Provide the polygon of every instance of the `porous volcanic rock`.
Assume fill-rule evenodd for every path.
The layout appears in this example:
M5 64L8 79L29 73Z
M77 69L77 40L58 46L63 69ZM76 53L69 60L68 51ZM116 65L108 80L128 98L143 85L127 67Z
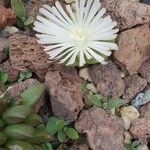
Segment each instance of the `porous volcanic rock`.
M150 82L150 60L148 60L144 62L138 71L138 72L142 77L146 79L149 84Z
M68 150L89 150L89 148L87 144L80 144L76 143L74 144L70 147L69 148Z
M128 103L133 98L146 87L147 83L147 81L143 78L141 78L141 77L137 75L132 75L134 76L130 76L124 79L125 83L125 92L123 96L123 99L127 101Z
M124 68L128 71L130 75L132 75L136 73L144 61L150 59L150 28L149 24L146 24L123 32L119 35L118 40L118 44L119 50L114 52L114 57L121 65Z
M8 80L7 78L8 82L13 82L17 80L19 73L19 71L14 68L11 63L9 59L8 60L4 62L1 64L0 63L0 68L5 72L6 72L8 76Z
M150 22L150 6L148 5L137 2L133 2L133 0L101 0L102 4L106 9L109 15L110 14L114 20L116 20L120 29L121 30L128 29L135 26L143 24L148 23Z
M109 62L108 64L104 65L98 64L91 67L90 66L89 72L92 79L97 88L97 89L102 95L108 97L106 96L113 97L120 97L124 92L125 86L123 80L120 75L121 75L121 73L113 62Z
M142 117L150 119L150 102L147 104L146 104L140 108L140 113L141 117Z
M6 59L6 55L4 51L4 47L5 48L9 47L9 40L4 38L0 38L0 63L4 60Z
M51 103L53 114L69 122L72 122L76 120L79 112L83 107L82 95L82 91L80 87L80 82L78 82L77 77L78 79L77 72L73 69L68 69L71 71L61 71L63 70L55 71L50 71L46 74L45 81L46 86L48 89L50 96Z
M14 68L18 69L20 71L24 71L29 70L34 72L42 79L44 79L46 73L48 69L49 65L48 61L47 56L42 47L37 43L37 39L33 37L28 36L28 35L19 34L15 34L9 37L10 43L10 56L11 62Z
M4 28L3 27L11 25L15 23L16 21L16 16L12 9L8 8L8 9L1 5L0 6L0 13L1 17L0 22L0 28Z
M94 107L90 109L82 112L78 120L75 125L75 128L81 133L86 133L88 142L91 149L94 150L123 150L123 140L124 124L122 119L114 115L106 113L106 111L100 108L99 108Z

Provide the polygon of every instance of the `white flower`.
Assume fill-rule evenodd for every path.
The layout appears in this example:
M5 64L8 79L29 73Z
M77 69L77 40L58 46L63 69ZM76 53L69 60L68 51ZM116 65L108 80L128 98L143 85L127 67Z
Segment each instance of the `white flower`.
M62 7L59 2L55 2L55 6L51 7L47 5L43 5L43 7L39 11L41 15L37 16L37 21L33 24L35 25L34 30L40 33L35 35L39 38L38 43L43 44L45 48L46 53L48 54L50 59L55 60L60 60L60 63L64 63L67 65L71 65L78 61L79 66L83 66L89 60L93 59L103 64L106 63L105 60L106 56L111 56L111 50L117 50L117 45L113 42L117 35L118 29L112 29L118 24L112 20L110 16L103 17L104 13L106 12L106 8L101 8L101 3L97 0L75 0L75 7L70 5L66 5L66 12Z

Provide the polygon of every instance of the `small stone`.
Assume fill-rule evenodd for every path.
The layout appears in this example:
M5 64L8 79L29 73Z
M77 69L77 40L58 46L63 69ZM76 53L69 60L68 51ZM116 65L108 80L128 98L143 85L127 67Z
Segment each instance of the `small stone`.
M92 83L88 83L86 86L87 89L96 94L97 92L98 94L98 92L94 84Z
M85 80L91 81L91 78L88 71L88 68L82 68L84 69L80 69L79 74L79 76Z
M150 102L150 89L146 89L143 93L139 93L135 98L135 99L132 100L131 105L136 106L134 107L138 108L147 103Z
M75 124L75 128L81 133L86 133L88 142L91 149L94 150L123 150L124 147L123 142L124 124L122 119L114 115L108 113L104 110L100 108L95 107L91 108L91 109L83 111L82 112L78 120Z
M126 131L130 129L131 125L131 120L129 118L122 116L122 118L124 121L125 125L125 129Z
M130 76L124 79L125 85L125 91L123 97L123 99L127 101L128 102L129 102L140 92L146 87L147 83L147 81L143 78L141 78L141 77L137 75L132 75L134 76Z
M150 82L150 60L148 60L144 62L138 71L138 72L142 77L146 79L149 84Z
M75 1L76 0L65 0L66 3L69 4Z
M130 75L136 74L144 61L150 59L150 49L149 51L150 43L150 29L149 24L144 24L146 25L139 26L129 30L124 31L119 34L118 40L118 44L119 50L117 51L115 51L114 55L115 59L120 63L118 63L122 69L122 70L126 70L125 69L129 72ZM150 10L150 6L148 6L149 8ZM129 5L128 9L130 7ZM125 1L127 0L122 0Z
M0 67L3 71L7 73L8 77L7 81L12 83L13 82L17 80L19 73L19 71L14 68L11 63L9 59L8 60L4 62L1 64L0 63Z
M126 107L122 107L120 111L121 115L121 117L125 117L129 119L131 122L131 123L138 118L139 118L140 115L137 109L133 106L124 106Z
M0 6L0 13L1 17L0 22L0 28L2 28L6 26L14 24L16 21L16 16L12 9L10 8L8 8L8 9L1 5Z
M121 73L117 67L113 62L109 62L109 63L105 65L97 64L90 67L89 72L92 80L96 86L97 90L105 97L115 97L113 98L120 97L122 95L123 95L125 87L124 83L120 75Z
M18 30L15 26L6 26L2 32L3 36L6 36L4 37L9 36L10 36L18 32L19 32L19 28Z
M148 146L145 144L140 144L137 148L137 150L149 150Z
M131 143L132 138L131 134L127 131L125 131L124 134L124 143L129 144Z
M145 118L150 119L150 103L147 103L147 104L141 107L140 109L140 113L141 117Z
M45 83L48 90L49 94L51 98L50 98L52 110L55 116L56 116L63 119L68 122L72 122L76 120L79 112L81 111L84 105L82 99L82 91L80 87L80 85L81 83L77 81L78 76L76 70L72 68L71 67L70 71L65 71L61 70L57 71L48 71L45 77ZM74 72L72 75L71 72Z

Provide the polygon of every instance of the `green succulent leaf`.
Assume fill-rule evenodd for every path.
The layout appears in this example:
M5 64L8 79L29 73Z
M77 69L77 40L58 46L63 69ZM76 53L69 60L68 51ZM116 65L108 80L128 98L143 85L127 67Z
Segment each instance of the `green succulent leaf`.
M64 120L59 120L56 122L56 126L57 130L59 130L63 129L66 124L65 124Z
M20 105L16 106L6 109L2 116L2 118L6 124L14 124L19 123L24 121L26 117L30 114L31 110L31 108L27 105Z
M32 106L36 104L44 94L45 90L45 88L43 84L37 84L35 85L34 85L26 89L21 95L23 104Z
M65 142L67 138L65 133L63 129L61 130L59 130L58 133L58 138L59 142L63 143L64 142Z
M46 143L44 144L43 145L43 149L46 150L53 150L52 145L50 143Z
M28 124L32 126L37 126L41 124L42 124L42 119L39 115L35 114L31 114L25 119L24 123Z
M56 125L57 125L57 121L58 123L59 121L60 120L55 117L51 117L51 119L50 117L46 126L46 131L51 135L53 135L57 133L58 131L58 129Z
M4 133L8 138L8 139L17 140L25 140L29 138L32 138L35 130L34 129L33 127L25 124L14 124L16 125L7 126L6 129L5 127L3 131Z
M9 140L5 145L7 149L12 150L17 150L15 149L20 150L34 150L33 146L29 143L23 141L13 140Z
M99 95L94 95L93 93L89 93L87 96L90 103L92 105L99 107L103 107L103 105L101 101L101 99Z
M18 17L24 22L26 19L26 14L24 5L22 1L23 0L11 0L11 6L15 13L17 17Z
M74 140L79 138L78 132L74 129L72 128L66 128L65 132L68 138Z
M0 69L0 82L4 84L5 83L7 82L8 77L7 73L6 73Z
M120 107L124 105L125 103L125 101L121 99L117 98L119 99L112 99L108 100L107 104L108 106L108 108L112 109L116 108L115 109Z

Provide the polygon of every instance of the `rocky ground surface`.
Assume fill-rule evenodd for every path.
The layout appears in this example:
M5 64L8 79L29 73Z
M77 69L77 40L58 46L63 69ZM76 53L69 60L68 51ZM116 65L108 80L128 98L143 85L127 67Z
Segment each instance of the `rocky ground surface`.
M102 4L107 10L114 20L116 20L120 29L119 35L116 42L118 42L119 50L113 53L111 60L108 64L104 65L99 64L87 66L82 68L66 68L57 64L54 62L48 62L47 57L42 48L36 41L37 41L33 32L23 31L16 25L16 17L12 9L2 0L0 0L0 29L0 68L8 74L8 83L13 87L8 91L8 95L12 98L17 97L26 88L38 82L41 82L45 84L47 91L47 95L44 101L37 107L37 111L41 111L40 107L45 104L48 109L46 114L52 114L68 122L73 123L78 132L82 134L87 141L79 144L75 142L68 150L124 150L124 144L130 144L137 139L140 143L137 150L148 150L150 146L150 4L150 0L145 0L141 1L137 0L101 0ZM85 98L86 92L80 88L83 83L85 84L87 89L93 93L101 95L106 98L123 99L126 104L116 111L107 111L99 107L94 106L90 108L86 107L86 102ZM54 4L55 0L31 0L26 2L26 7L29 16L33 16L34 20L40 7L45 3L52 5ZM18 82L18 75L24 71L29 71L33 74L31 78L24 81ZM62 4L70 3L74 0L61 0Z

